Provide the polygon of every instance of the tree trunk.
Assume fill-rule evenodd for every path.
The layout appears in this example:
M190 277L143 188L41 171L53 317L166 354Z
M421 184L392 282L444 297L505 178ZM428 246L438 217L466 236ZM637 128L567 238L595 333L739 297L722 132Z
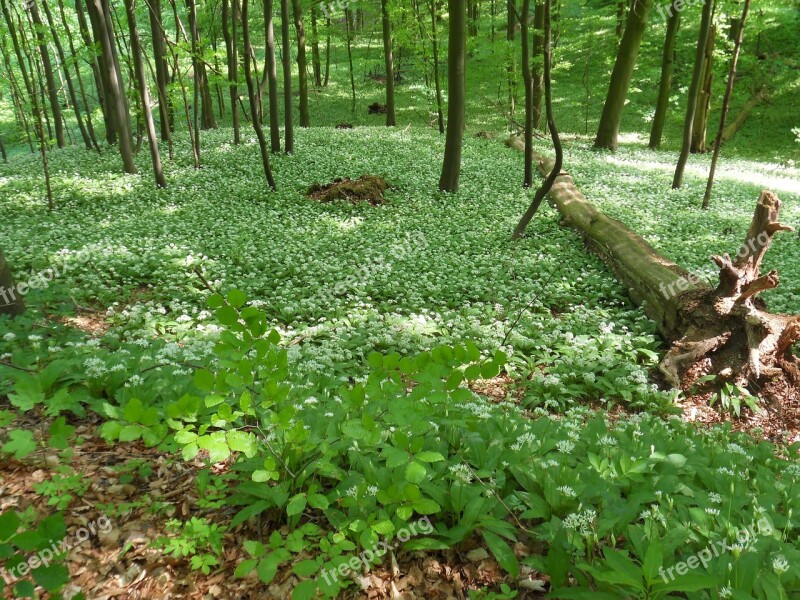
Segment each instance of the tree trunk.
M693 127L692 141L690 149L690 153L704 153L707 149L706 143L708 120L709 115L712 90L713 76L713 57L716 35L716 26L712 23L707 41L704 59L703 73L701 77L701 86L698 96L696 112Z
M64 133L63 120L60 102L58 96L58 88L55 82L55 78L45 33L45 26L41 19L38 9L36 0L26 4L33 22L36 36L38 41L39 54L44 74L46 87L46 91L49 101L53 118L57 144L59 148L65 147L66 143Z
M386 123L387 127L392 127L396 125L394 88L394 77L395 79L392 50L392 34L391 23L388 12L387 4L388 0L381 0L382 28L384 55L386 78Z
M521 62L524 87L525 112L524 117L524 173L523 188L530 188L533 184L533 130L534 126L533 105L533 77L531 67L530 42L529 30L530 0L523 0L519 17L521 45Z
M308 81L306 51L304 23L303 20L303 12L301 0L292 0L292 7L298 50L297 59L299 78L299 101L300 127L306 128L310 126L308 91Z
M465 89L467 25L466 0L448 0L449 22L448 66L448 119L443 166L439 184L439 191L457 192L460 175L463 134L465 122L465 105L466 87Z
M516 26L516 20L514 15L516 11L515 0L507 0L507 29L506 34L508 59L507 60L507 76L509 100L509 110L512 117L515 113L516 87L517 78L516 74L514 45ZM437 0L428 0L434 5Z
M656 104L656 109L652 124L649 143L649 149L656 149L660 147L667 113L674 69L674 64L676 52L676 38L680 25L681 11L674 10L668 20L663 53L661 74L658 97Z
M633 0L628 16L624 33L622 37L614 68L612 72L609 88L599 125L594 147L615 151L618 145L618 138L622 115L628 90L645 30L649 13L654 0Z
M615 33L617 38L621 39L625 28L625 12L628 4L627 0L617 0L616 13L616 22Z
M543 24L544 80L546 111L548 124L556 156L555 161L546 179L537 191L529 207L520 220L512 236L512 240L517 240L522 236L527 226L538 210L544 198L548 194L561 171L563 160L563 150L554 118L552 103L552 84L551 69L552 61L551 38L551 18L550 14L551 0L544 0L543 11ZM526 139L525 149L526 157L531 153L530 145ZM528 7L524 8L526 22L527 18ZM524 0L527 4L530 0Z
M51 35L63 73L69 96L80 132L85 145L88 150L93 150L92 140L86 128L81 114L80 105L70 74L69 68L63 48L57 32L55 21L46 0L41 0L45 15L48 22Z
M774 401L795 401L800 393L800 359L792 354L792 348L800 339L800 316L767 313L763 301L756 295L778 286L779 278L775 271L760 276L760 266L776 232L794 230L778 222L781 203L775 194L766 190L761 193L745 241L733 258L726 254L712 258L720 270L718 286L713 288L702 282L700 278L661 256L642 238L623 224L597 210L580 192L568 174L561 172L549 194L562 217L562 224L577 229L583 236L590 249L601 258L628 290L631 297L656 324L669 349L659 367L669 383L688 392L706 375L715 375L713 381L703 384L705 389L718 389L728 383L759 391L762 396ZM553 160L540 158L539 168L542 175L552 171ZM522 151L523 143L516 137L509 145Z
M682 146L673 181L672 188L677 189L681 187L686 163L690 152L696 108L702 78L705 53L710 30L713 0L705 0L699 32L693 75L688 94Z
M87 6L94 31L96 40L98 41L103 59L101 63L104 68L102 75L106 98L114 116L114 123L118 136L118 145L125 172L136 175L137 171L134 161L130 120L124 91L119 75L119 69L116 63L116 54L113 49L112 32L108 27L108 21L106 13L107 7L104 0L89 0Z
M281 10L282 59L284 95L284 117L285 139L285 152L288 154L293 152L293 120L292 95L292 77L291 54L290 33L289 0L280 0Z
M433 70L437 111L437 121L440 135L445 133L443 111L443 102L439 63L438 28L438 21L436 13L436 9L435 0L428 0L431 18L431 33L433 57L434 64Z
M100 51L92 54L90 62L97 92L97 97L103 116L106 142L110 145L116 144L116 126L114 118L114 111L110 105L110 101L106 98L105 85L105 75L107 71L104 62L105 58ZM91 37L90 28L86 21L85 10L82 0L75 0L75 6L81 37L86 47L95 48L100 46L99 39L96 44Z
M61 22L67 37L68 45L70 52L70 58L73 64L74 71L85 113L86 121L86 129L92 145L96 150L100 151L91 115L91 109L88 102L80 70L80 64L78 60L73 39L66 16L63 0L58 0L59 13Z
M130 51L132 56L138 87L150 150L152 164L157 187L166 187L166 182L162 168L157 135L150 106L150 99L147 84L147 78L142 58L142 53L136 21L134 0L125 0L130 40Z
M723 99L721 110L720 122L714 146L713 154L706 188L702 203L702 208L708 208L714 181L717 164L721 149L722 141L726 120L733 91L736 76L738 59L740 54L743 36L743 32L749 12L750 0L745 0L744 6L741 19L737 20L738 26L736 32L734 47L725 93Z
M9 315L14 316L24 313L25 307L23 296L16 287L10 267L3 253L2 249L0 249L0 315Z
M279 103L277 73L277 65L275 53L274 24L274 16L273 0L264 0L266 55L265 68L268 77L269 91L268 95L271 151L275 153L279 153L281 149L280 140Z
M251 59L250 54L247 50L250 46L250 34L248 14L248 0L242 0L241 9L243 38L245 50L244 55L244 69L248 90L252 118L251 123L254 129L258 139L263 169L270 189L274 191L276 188L269 162L269 153L265 137L262 126L257 116L258 109L257 88L251 70Z
M352 111L355 112L356 102L356 90L354 77L353 58L352 58L351 13L349 9L345 6L346 39L349 69L349 73L351 85L352 101Z
M543 64L542 60L544 47L543 31L545 26L544 20L545 5L540 2L536 2L534 10L532 59L531 63L532 67L532 96L533 128L537 129L541 126L542 118L542 113L541 106L543 86L543 72L542 68Z
M234 144L238 145L240 142L240 125L239 120L237 79L238 63L237 56L238 44L238 40L231 35L231 22L236 28L236 14L231 19L229 7L229 0L222 0L222 10L221 14L222 22L222 31L226 47L227 68L234 134Z
M166 142L171 142L171 133L174 127L174 114L167 88L169 81L168 65L166 53L166 38L162 22L162 12L160 0L147 0L154 59L159 102L160 128L161 139Z
M317 4L312 1L311 8L312 40L311 44L312 50L312 69L314 80L314 85L318 88L322 86L322 75L317 19Z
M331 20L328 15L326 18L326 43L325 74L324 78L323 87L327 87L329 82L331 50Z

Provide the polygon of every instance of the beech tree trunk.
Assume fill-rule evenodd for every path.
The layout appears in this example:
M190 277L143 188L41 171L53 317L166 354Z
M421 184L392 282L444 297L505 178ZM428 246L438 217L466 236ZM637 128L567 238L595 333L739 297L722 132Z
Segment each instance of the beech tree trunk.
M515 112L516 89L516 84L517 78L516 74L514 44L516 25L517 22L515 16L516 8L515 4L517 0L507 0L507 21L506 38L508 51L507 64L507 76L509 100L509 107L510 115L513 116ZM433 5L437 0L428 0Z
M96 39L99 44L102 57L101 65L103 69L101 75L105 89L105 95L110 108L113 112L113 120L118 137L117 141L125 172L136 175L137 170L135 165L130 121L125 93L119 74L119 69L116 63L116 53L113 48L113 32L108 28L109 21L106 14L107 6L105 0L88 0L87 6Z
M3 253L2 249L0 249L0 315L8 315L15 316L23 313L25 309L23 296L19 292L16 286L8 263Z
M671 90L676 50L676 38L680 26L681 12L674 9L667 22L666 36L663 51L662 66L658 97L650 134L649 149L656 149L660 147L669 104L669 98Z
M160 0L147 0L154 59L159 102L160 128L161 139L166 142L170 142L174 123L174 114L167 88L170 81L169 70L166 53L166 38L164 29L162 25L162 12Z
M438 22L436 10L435 0L428 0L428 2L431 18L431 34L433 58L434 63L433 70L436 99L437 113L437 121L440 134L445 134L443 111L443 103L441 82L439 64L439 50L437 28L438 30Z
M244 55L244 69L246 82L247 82L251 113L251 122L258 139L263 169L270 189L274 191L276 188L269 161L269 153L265 137L261 123L257 117L258 109L258 93L256 84L251 71L251 58L250 54L247 50L250 46L250 34L248 14L248 0L242 0L241 6L242 26L243 38L245 50Z
M99 52L92 56L90 60L98 100L103 116L106 142L110 145L116 144L116 126L114 116L114 111L110 105L110 101L106 97L104 79L106 71L103 53ZM91 35L89 26L87 22L83 0L75 0L75 8L81 37L86 47L92 48L96 47ZM98 39L97 46L101 45Z
M232 25L234 32L236 27L236 14L231 19L231 13L229 5L229 0L222 0L221 16L222 22L222 31L226 47L227 67L227 71L232 114L232 121L234 132L234 144L239 144L240 140L237 79L238 63L237 56L238 44L238 40L231 35Z
M150 98L147 83L147 77L144 67L135 13L135 0L125 0L130 42L130 52L132 56L137 83L148 140L156 185L162 188L166 187L166 182L162 167L157 135L150 105Z
M387 3L388 0L381 0L382 28L382 32L384 52L384 58L386 77L386 123L387 127L394 127L396 124L394 89L394 80L395 76L392 49L392 34L391 23L388 12Z
M312 39L311 43L312 53L312 69L314 80L314 84L317 88L322 87L322 74L320 53L319 44L319 39L317 19L317 4L312 1L311 8Z
M308 79L307 68L306 47L302 5L300 0L292 0L292 9L298 50L297 59L299 82L299 105L300 127L306 128L310 126L309 104L308 93Z
M701 86L698 95L696 112L693 126L692 141L690 149L690 153L704 153L707 149L706 141L713 80L713 55L716 37L716 27L712 22L705 50L703 72L701 78Z
M69 68L64 51L63 47L59 38L58 33L54 19L46 0L41 0L43 9L48 22L51 35L63 73L69 96L80 132L85 145L88 150L93 150L93 145L92 140L84 123L80 108L81 105L78 99L70 74Z
M741 19L737 20L733 19L732 22L737 24L734 41L734 48L725 93L723 99L721 110L720 122L713 150L713 154L706 188L702 203L702 208L708 208L712 191L718 159L720 154L725 125L736 77L738 59L740 54L743 37L744 26L748 17L750 4L750 0L745 0Z
M467 27L466 0L448 0L449 22L448 66L448 105L446 137L443 166L439 184L439 191L457 192L460 174L463 134L465 122L465 103L466 89L465 84Z
M41 62L45 80L45 87L53 118L57 144L60 149L66 146L63 123L63 119L60 102L58 96L58 88L55 82L55 78L45 33L45 26L41 19L36 0L26 3L35 30Z
M532 97L533 127L537 129L541 127L542 117L542 112L541 108L543 88L543 59L544 45L545 7L542 1L535 1L533 27L534 27L532 53L531 59L532 81Z
M646 27L649 13L654 0L633 0L628 15L624 33L621 40L607 95L594 144L595 148L602 148L614 151L617 147L620 125L628 90Z
M719 268L719 283L714 287L705 284L700 278L657 253L644 239L622 223L603 214L585 198L567 173L561 172L548 195L562 217L562 224L578 230L591 250L600 257L627 289L631 298L656 324L669 349L660 365L660 370L671 385L690 392L702 377L713 374L713 380L702 384L704 391L718 389L728 383L757 392L763 397L776 402L795 401L800 395L800 359L792 353L792 348L800 339L800 316L769 313L759 294L778 286L779 278L776 270L762 276L759 268L776 232L794 230L778 221L781 203L776 194L765 189L760 195L744 242L733 257L726 254L712 257ZM553 160L538 157L539 170L544 175L552 171ZM525 144L517 136L506 143L521 152Z
M274 22L273 13L274 9L273 4L273 0L264 0L266 52L266 59L265 70L267 71L269 90L268 95L271 151L278 154L281 150L280 139L279 105L277 71L277 65L275 53Z
M281 10L282 61L283 73L283 88L284 105L285 151L288 154L293 152L293 120L292 95L292 76L291 55L290 32L289 0L280 0Z
M706 46L710 30L713 0L705 0L699 32L694 68L692 79L688 92L686 116L685 117L682 147L673 180L672 188L677 189L681 187L686 163L690 152L697 101L701 84Z

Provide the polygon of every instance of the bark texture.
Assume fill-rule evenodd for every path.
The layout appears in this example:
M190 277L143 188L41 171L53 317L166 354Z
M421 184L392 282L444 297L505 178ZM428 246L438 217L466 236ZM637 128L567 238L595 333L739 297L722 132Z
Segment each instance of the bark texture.
M711 257L719 269L719 281L715 288L659 254L641 237L622 223L600 212L583 196L567 173L562 172L553 185L549 197L561 215L563 224L579 231L592 251L599 256L628 290L630 296L657 325L669 348L660 366L666 380L672 385L689 392L702 376L715 375L714 380L706 385L718 388L728 382L749 389L772 401L795 400L800 394L800 359L792 353L792 348L800 339L800 316L769 313L758 294L778 286L779 278L775 270L761 275L760 267L776 233L794 229L779 222L781 202L774 192L763 190L759 197L752 220L742 245L732 258L727 254ZM539 170L544 176L552 170L553 160L538 157ZM521 151L524 143L518 138L512 138L507 144Z

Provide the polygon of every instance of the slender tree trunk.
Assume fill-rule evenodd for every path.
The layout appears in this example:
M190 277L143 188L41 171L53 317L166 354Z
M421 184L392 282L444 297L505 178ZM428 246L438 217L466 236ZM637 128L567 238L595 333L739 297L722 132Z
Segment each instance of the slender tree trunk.
M8 163L8 159L6 147L3 138L1 134L0 137L0 156L2 156L3 163Z
M23 127L26 134L27 142L32 153L35 152L29 126L26 115L25 105L27 104L24 92L20 89L16 79L6 44L6 40L4 37L0 42L4 63L6 68L7 76L11 87L12 99L16 108L17 118ZM24 76L24 65L22 65L22 71ZM5 7L2 8L5 16ZM17 40L15 34L13 39Z
M266 55L265 68L267 72L269 88L269 109L270 141L271 151L278 154L281 149L280 139L279 104L277 69L277 64L275 52L274 21L274 11L273 0L264 0Z
M308 91L308 81L306 51L305 34L301 0L292 0L292 7L298 50L297 61L299 76L299 101L300 127L306 128L310 126Z
M735 42L725 93L723 99L721 111L720 122L714 146L713 154L707 184L702 203L703 209L708 208L715 177L716 168L722 144L722 137L724 130L735 81L738 61L741 49L744 29L749 12L750 0L745 0L741 18L737 23Z
M45 34L45 26L41 19L36 0L26 3L32 21L33 21L36 37L38 41L39 54L44 74L47 96L48 96L54 123L57 144L59 148L65 147L66 143L64 133L63 120L60 102L58 96L58 88L55 82L54 72L52 64Z
M252 117L251 122L258 139L263 168L270 189L274 191L276 188L269 162L269 152L267 146L266 139L260 121L256 117L258 109L257 88L252 75L251 68L251 60L250 53L245 50L244 55L244 68L245 76L248 88L248 93ZM250 34L248 14L248 0L242 0L242 27L245 49L250 48Z
M291 55L290 32L289 0L280 0L281 8L282 61L283 72L284 104L285 153L292 153L294 149L292 94L292 76Z
M385 67L386 75L386 123L389 128L396 125L394 87L394 68L392 50L392 31L390 18L388 12L387 4L388 0L381 0L382 28Z
M237 79L238 62L236 55L236 46L238 46L238 41L233 38L231 34L231 20L236 25L236 17L230 19L229 0L222 0L222 31L226 46L227 68L234 134L234 144L239 144L240 140L239 121Z
M529 207L518 224L512 236L513 240L519 239L523 234L527 226L540 207L542 201L552 188L561 171L563 160L563 151L559 135L555 123L552 105L552 88L551 65L552 61L550 0L544 0L544 13L543 17L544 39L543 45L544 59L544 75L545 100L548 125L553 143L556 156L555 161L546 179L536 193Z
M45 15L48 22L52 38L65 79L66 86L80 132L85 145L88 150L93 150L92 140L86 128L81 114L80 105L70 74L69 68L63 48L58 35L55 21L46 0L41 0Z
M713 75L713 57L716 35L716 27L712 22L706 46L704 60L703 73L701 79L701 86L698 94L697 105L693 127L693 132L690 153L704 153L707 149L706 145L707 129L712 91Z
M533 147L532 143L533 137L534 120L533 111L533 79L531 66L529 24L530 6L530 0L523 0L521 11L519 15L521 46L521 61L524 86L525 113L524 118L524 176L523 187L528 188L532 186L533 178Z
M443 103L441 82L439 64L438 25L438 21L436 13L436 0L427 0L431 18L431 34L433 57L434 64L433 70L437 111L437 120L440 135L445 133L443 110Z
M356 101L356 93L351 43L351 21L352 19L350 10L345 6L344 13L345 11L346 33L346 40L349 68L349 72L351 85L352 99L352 112L355 113Z
M649 149L656 149L660 147L667 113L674 69L674 64L676 52L676 38L680 25L681 11L674 10L668 20L662 60L662 67L656 108L651 128L649 144Z
M686 163L689 155L692 137L694 120L702 75L706 45L710 29L713 0L705 0L699 32L694 69L691 83L688 92L686 116L685 118L682 147L676 169L672 186L674 190L681 187Z
M17 288L9 265L3 253L2 249L0 249L0 315L9 315L13 316L22 314L25 310L24 298Z
M532 96L533 126L536 130L541 126L542 116L541 106L543 87L543 60L542 62L544 42L543 38L545 5L541 2L535 2L534 15L534 24L532 58Z
M150 149L151 159L157 187L167 187L162 167L158 143L158 139L152 114L146 74L142 58L142 53L136 21L134 0L125 0L130 40L130 49L132 56L142 108Z
M331 50L331 20L329 16L326 19L326 48L325 73L323 87L327 87L329 82Z
M318 33L317 18L317 4L312 1L311 6L312 42L312 68L314 79L314 85L318 88L322 86L322 75Z
M109 106L109 102L106 96L104 78L107 71L103 63L105 59L100 51L91 56L90 63L97 93L97 97L103 116L106 142L110 145L116 144L116 127L113 109ZM86 20L86 9L83 5L83 0L75 0L75 6L81 37L86 47L99 49L99 41L95 45L90 32L90 28Z
M516 27L516 21L514 15L516 11L516 0L507 0L507 29L506 34L508 59L507 66L507 76L510 114L512 118L515 113L516 87L517 78L516 73L514 44ZM431 2L435 4L436 0L429 0Z
M465 103L466 89L465 84L467 27L466 0L448 0L449 24L448 67L448 119L443 166L439 184L439 191L457 192L460 175L463 134L465 122Z
M100 150L91 116L91 109L89 105L83 82L73 39L66 16L63 0L58 0L59 13L61 22L67 37L68 45L70 52L70 59L73 65L76 80L78 84L78 88L84 109L86 120L86 129L92 145L99 153Z
M112 32L108 26L109 21L106 14L107 7L104 0L89 0L87 4L96 39L99 43L101 52L104 58L102 62L105 69L103 80L106 87L105 94L109 104L109 108L113 110L115 127L118 134L118 145L125 172L136 175L137 170L135 165L130 122L127 106L124 97L125 93L119 75L119 69L116 63L116 54L113 48Z
M601 117L595 142L595 147L608 149L613 151L617 149L619 130L628 90L633 74L641 43L646 27L649 12L653 4L653 0L633 0L629 13L612 74L608 92Z
M160 128L161 139L166 142L170 142L171 135L174 125L174 114L167 88L169 81L168 65L166 47L166 38L162 23L162 9L160 0L146 0L149 8L148 12L153 46L153 53L155 64L155 70L159 102Z

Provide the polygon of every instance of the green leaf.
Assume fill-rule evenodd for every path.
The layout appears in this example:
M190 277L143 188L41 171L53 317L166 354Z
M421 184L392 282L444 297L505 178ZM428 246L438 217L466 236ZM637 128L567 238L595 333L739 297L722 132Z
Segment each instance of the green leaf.
M315 573L319 570L319 563L317 560L307 559L308 560L303 560L295 564L292 569L293 573L301 577L308 577Z
M492 553L502 568L508 572L515 580L519 574L519 566L517 558L512 549L507 542L497 535L487 530L483 530L482 535Z
M197 388L203 391L210 391L214 389L215 381L215 377L208 369L197 369L194 374L194 383Z
M0 541L8 540L10 538L16 533L20 523L18 516L14 510L10 509L0 514Z
M286 510L287 516L293 516L299 514L303 512L307 505L307 498L305 494L301 493L296 495L292 498L290 500L287 506Z
M221 307L224 303L224 299L222 295L218 293L213 293L208 299L207 303L209 308L214 309Z
M33 433L26 430L16 429L9 432L9 440L1 449L3 453L13 454L14 458L20 460L33 452L37 448L36 444L33 440Z
M293 590L291 600L311 600L317 597L317 582L313 580L306 580L299 583Z
M642 589L642 574L640 568L629 558L619 551L610 548L606 548L604 554L607 564L616 574L622 578L624 582L638 589Z
M643 564L643 573L646 580L649 584L653 583L657 578L659 569L662 568L663 560L663 548L659 539L652 539L646 552Z
M51 593L55 592L65 585L69 580L69 571L64 565L58 564L40 567L32 571L32 575L37 584L47 591Z
M247 299L246 294L241 291L237 289L232 289L228 294L227 300L229 304L238 309L242 307L246 303Z
M421 483L425 479L426 471L425 467L421 464L416 462L411 462L406 468L405 472L405 476L406 480L416 484Z

